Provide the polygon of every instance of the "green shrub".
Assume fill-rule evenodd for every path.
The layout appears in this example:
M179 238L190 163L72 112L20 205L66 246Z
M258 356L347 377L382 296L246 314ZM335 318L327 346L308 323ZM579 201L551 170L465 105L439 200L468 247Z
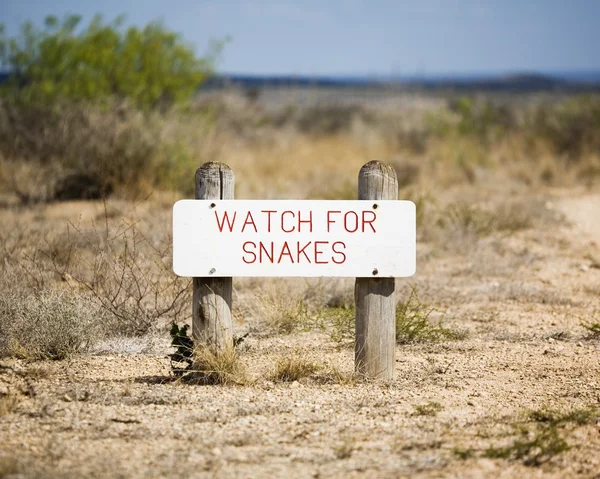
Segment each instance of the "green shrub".
M123 27L123 16L106 25L100 15L96 15L86 27L77 31L82 17L75 15L68 15L60 22L56 16L46 16L44 27L40 29L30 22L25 23L17 37L9 38L0 29L0 62L14 75L9 87L11 94L17 93L25 100L47 105L61 98L79 101L98 101L113 97L130 99L137 106L146 109L169 105L175 102L189 99L199 85L209 76L215 56L221 45L215 45L207 58L198 58L192 47L186 44L178 34L170 31L159 23L150 23L143 28Z

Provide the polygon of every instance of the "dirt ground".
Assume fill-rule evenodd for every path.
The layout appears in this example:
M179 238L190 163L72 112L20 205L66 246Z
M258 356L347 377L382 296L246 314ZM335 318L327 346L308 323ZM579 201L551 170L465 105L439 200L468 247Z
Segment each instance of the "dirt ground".
M532 462L514 453L495 458L489 449L508 447L522 435L518 426L527 427L529 439L553 426L524 419L530 411L553 410L566 412L600 407L600 343L580 323L600 319L600 195L559 189L546 195L546 209L565 216L563 221L468 242L462 249L460 238L450 238L444 251L425 240L420 244L417 276L397 281L399 297L410 283L444 315L444 323L467 333L458 340L398 345L395 381L383 384L352 380L327 380L323 374L284 384L267 379L277 357L292 354L312 360L326 372L335 370L348 379L353 369L353 348L318 330L268 335L254 334L250 321L236 326L240 332L250 331L240 354L254 379L250 386L197 386L174 381L170 374L169 341L166 335L105 341L87 353L63 361L30 363L3 359L0 371L0 392L18 391L13 405L0 415L0 477L497 477L600 477L600 424L597 419L559 425L550 432L570 446L567 450ZM236 301L246 305L267 282L238 281ZM337 287L351 295L352 280L339 282ZM279 282L290 287L300 280Z

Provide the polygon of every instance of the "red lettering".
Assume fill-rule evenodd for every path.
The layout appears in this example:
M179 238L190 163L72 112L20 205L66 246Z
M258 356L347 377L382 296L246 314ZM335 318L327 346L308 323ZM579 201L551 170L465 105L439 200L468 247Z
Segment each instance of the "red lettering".
M336 245L341 245L345 250L346 246L344 242L337 241L339 242L334 242L332 245L332 249L335 254L341 255L342 259L340 260L336 260L336 258L332 256L332 261L337 264L341 264L345 262L346 260L346 256L344 252L336 250Z
M245 230L245 228L247 225L251 225L254 227L256 234L258 231L252 215L250 211L248 211L246 218L241 230L242 234Z
M280 255L278 259L278 263L281 263L283 256L289 256L291 263L294 264L294 260L291 253L288 243L286 241L283 246Z
M344 227L347 232L353 233L357 231L359 227L358 214L354 211L348 211L344 216ZM350 229L348 226L348 216L350 215L354 215L354 220L355 222L354 229Z
M270 255L269 252L262 242L259 242L259 262L263 264L263 250L265 254L265 255L269 260L270 264L274 262L274 245L272 241L270 244Z
M245 256L242 257L243 261L247 264L251 264L255 262L257 257L256 258L256 254L253 251L249 251L247 248L248 245L252 245L253 248L256 249L256 243L252 242L245 242L242 246L243 251L248 254L252 255L253 259L251 260L247 260Z
M341 214L341 211L337 211L333 210L335 211L328 211L327 214L327 232L330 232L330 224L334 223L335 222L331 219L330 215L334 213L338 213Z
M217 210L215 210L215 216L219 230L219 232L223 232L223 228L226 221L228 226L229 232L232 232L235 223L237 212L234 212L233 217L234 218L230 221L227 211L224 212L224 215L220 222L219 217L219 215Z
M309 219L307 220L302 220L301 217L301 213L299 210L298 215L298 232L301 232L302 224L308 224L309 226L309 232L313 233L312 232L313 230L312 215L312 211L309 211Z
M274 210L261 210L262 213L267 213L268 217L267 230L267 232L271 233L271 214L277 212Z
M294 231L294 227L292 225L292 228L288 230L284 228L284 216L287 214L291 214L293 219L294 216L295 218L295 213L291 211L284 211L281 215L281 229L283 232L290 233Z
M376 231L372 223L375 221L376 217L376 213L370 210L363 210L362 215L362 232L365 232L365 224L369 224L373 232L377 232ZM366 219L367 215L371 215L371 219L369 220Z
M319 244L326 245L330 242L326 241L315 241L314 244L315 260L315 264L326 264L329 262L327 261L319 261L318 256L319 255L324 254L324 252L319 250L318 248Z
M301 248L300 246L300 242L297 242L297 263L300 263L300 255L303 254L310 265L311 261L310 258L305 251L312 243L312 241L309 241L308 243Z

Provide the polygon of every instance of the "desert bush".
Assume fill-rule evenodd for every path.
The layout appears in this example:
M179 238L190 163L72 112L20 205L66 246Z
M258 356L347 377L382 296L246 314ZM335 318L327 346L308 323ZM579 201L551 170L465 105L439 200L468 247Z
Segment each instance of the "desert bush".
M579 162L584 154L600 152L600 97L593 95L571 97L557 105L542 105L530 116L527 130L529 134L538 136L551 145L555 153L566 156L569 161Z
M134 26L123 28L123 16L106 25L100 15L96 15L86 28L78 28L82 17L68 14L61 22L56 16L46 16L44 28L39 28L30 22L25 23L17 37L9 38L0 28L0 62L12 75L12 80L5 88L13 95L18 95L29 102L48 105L58 99L65 98L77 101L98 101L112 97L129 99L139 107L147 109L190 98L200 84L210 75L213 61L221 46L215 43L208 57L198 58L191 46L187 45L179 35L170 31L159 23L151 23L140 29Z
M170 239L150 241L135 224L129 224L124 220L110 228L107 220L104 228L95 227L85 234L77 225L69 225L66 235L62 237L60 250L41 251L44 258L37 258L35 262L38 269L50 268L77 293L88 298L106 314L107 329L113 334L136 335L144 334L153 329L161 329L174 322L181 322L189 316L189 306L191 302L191 279L177 277L171 270L172 248Z
M15 294L2 296L0 300L0 356L13 356L31 360L46 359L60 360L85 349L102 335L103 314L92 302L64 293L46 292L40 295L27 296Z

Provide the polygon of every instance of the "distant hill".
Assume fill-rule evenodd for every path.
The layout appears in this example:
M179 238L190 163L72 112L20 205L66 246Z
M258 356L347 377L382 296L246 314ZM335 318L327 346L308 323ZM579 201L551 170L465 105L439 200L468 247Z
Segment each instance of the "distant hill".
M444 75L391 77L353 76L321 76L220 74L214 76L201 86L201 89L219 89L235 86L245 88L293 87L368 88L394 87L404 89L436 90L530 92L543 91L600 91L600 72L590 71L588 72L560 72L555 74L521 73L509 75ZM6 72L0 72L0 84L5 83L11 75Z
M385 86L410 89L441 90L473 90L519 92L551 91L555 90L566 91L600 91L600 72L553 74L523 73L503 76L497 75L448 75L417 77L397 77L331 76L259 75L227 74L217 75L203 85L202 89L216 89L234 86L249 88L284 87L333 87L337 88L352 87L377 88Z

